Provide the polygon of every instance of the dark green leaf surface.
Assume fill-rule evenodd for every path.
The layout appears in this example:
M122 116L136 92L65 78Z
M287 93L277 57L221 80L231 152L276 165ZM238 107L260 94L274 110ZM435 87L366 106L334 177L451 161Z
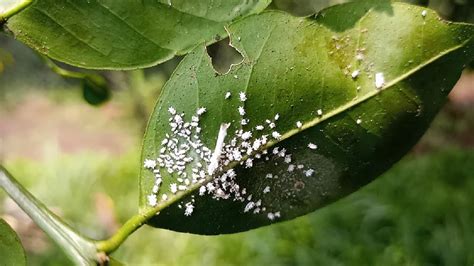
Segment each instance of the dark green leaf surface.
M20 241L18 237L11 227L2 219L0 219L0 265L4 266L15 265L26 265L26 258L24 250Z
M315 173L308 177L300 170L288 171L289 165L276 156L254 161L251 168L235 167L238 184L253 196L252 201L260 199L266 210L256 214L243 211L248 201L216 200L209 196L199 196L196 189L175 195L169 192L169 185L176 182L176 174L170 175L162 168L163 183L157 197L159 214L149 221L149 225L173 230L202 234L234 233L294 218L309 213L353 192L387 170L411 149L424 132L445 101L447 95L458 79L465 64L474 58L474 25L453 24L441 20L434 12L410 5L382 3L377 6L353 3L333 7L323 11L314 18L297 18L278 12L266 12L235 23L229 30L233 44L244 56L244 61L225 75L216 75L204 47L197 48L184 59L165 87L149 123L143 146L143 160L158 158L164 134L170 134L168 107L172 106L180 113L185 112L184 120L190 120L198 107L206 107L207 111L201 118L201 139L207 147L214 149L220 125L224 123L231 123L226 143L240 126L238 91L246 92L248 99L245 103L246 116L250 121L243 129L252 131L253 138L272 133L264 121L280 114L276 129L282 136L281 140L268 143L267 148L284 148L293 155L291 164L304 165L304 169L314 169ZM151 171L143 168L141 176L141 189L140 204L141 212L150 211L146 197L151 194L154 178ZM384 73L384 86L377 90L375 80L376 73ZM184 216L184 204L193 201L194 210L191 216ZM269 213L280 212L281 217L273 221L267 218ZM255 131L255 127L262 124L266 126L264 131ZM351 75L356 69L361 72L355 79ZM223 99L227 91L232 93L231 99ZM317 144L317 150L308 148L309 143ZM169 196L167 201L160 200L164 192ZM268 173L279 176L271 179L265 178ZM296 121L302 121L302 129L296 127ZM268 185L271 192L263 193Z
M37 0L31 7L10 19L7 24L7 28L13 32L16 38L38 51L54 59L73 65L86 68L103 69L129 69L153 66L171 58L176 54L184 54L200 43L210 43L225 36L224 26L238 17L260 11L269 4L269 0L198 0L194 1L182 0L147 0L143 1L127 0L122 1L110 0L89 0L69 1Z

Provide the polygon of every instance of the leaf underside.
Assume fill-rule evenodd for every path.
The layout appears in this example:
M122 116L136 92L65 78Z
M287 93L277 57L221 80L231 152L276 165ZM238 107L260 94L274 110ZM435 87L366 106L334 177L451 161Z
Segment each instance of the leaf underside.
M185 54L197 45L203 43L210 43L220 39L225 35L224 26L236 18L263 10L270 2L266 0L209 0L189 1L185 0L135 1L130 0L120 1L111 0L69 1L37 0L31 7L10 19L7 24L7 28L12 31L16 38L39 52L52 58L75 66L93 69L132 69L152 66L168 60L177 54Z
M265 12L257 16L251 16L230 26L229 31L233 46L243 54L244 61L224 75L216 75L204 46L198 47L186 56L166 85L150 120L144 140L142 160L158 158L165 134L173 135L170 129L168 107L173 106L188 122L199 107L208 108L199 121L201 141L213 151L221 123L231 123L225 142L229 142L235 135L236 130L251 131L253 139L277 131L283 136L268 149L270 155L254 160L251 169L237 164L234 168L240 189L246 188L245 200L214 199L212 193L199 196L197 188L163 210L148 222L151 226L199 234L235 233L301 216L333 202L357 190L387 170L411 149L427 128L461 74L464 64L474 58L473 38L474 26L466 24L454 24L443 21L431 10L424 15L423 8L397 3L381 3L375 6L362 3L352 3L333 7L323 11L315 17L297 18L278 12ZM140 184L140 209L142 213L150 209L147 198L152 192L155 177L151 170L142 169ZM163 182L157 196L159 206L167 203L161 199L163 194L168 195L168 201L178 199L170 190L170 184L178 182L176 173L170 174L160 167ZM275 147L286 149L286 154L291 154L291 164L304 166L288 172L289 164L277 155L271 154ZM242 126L237 108L244 105L248 124ZM243 212L249 202L261 202L259 213L255 214L255 207L247 212ZM376 89L375 75L383 72L384 80L382 88ZM269 129L265 119L273 120L277 113L276 129ZM184 216L185 204L191 204L194 208L191 216ZM239 101L238 92L245 92L248 99L243 103ZM264 131L255 131L256 125L265 125ZM194 161L185 171L190 176ZM302 121L302 130L296 127L296 121ZM357 69L361 72L355 78L351 76ZM228 100L223 97L228 91L232 95ZM317 145L317 149L307 148L310 143ZM270 173L278 178L265 178ZM310 168L315 173L307 174Z
M0 219L0 265L26 265L26 256L24 250L20 241L18 237L11 227L2 219Z

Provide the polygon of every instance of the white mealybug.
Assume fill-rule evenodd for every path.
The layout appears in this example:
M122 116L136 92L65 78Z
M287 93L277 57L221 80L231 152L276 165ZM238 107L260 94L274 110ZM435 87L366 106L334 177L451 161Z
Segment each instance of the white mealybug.
M318 109L317 112L317 113L320 117L323 113L322 109Z
M155 207L157 204L157 198L155 194L151 194L147 196L148 204L149 205L153 207Z
M249 131L247 131L243 133L241 137L243 140L247 140L251 138L252 137L252 133Z
M194 207L195 206L190 203L186 203L185 208L186 206L185 211L185 216L189 216L193 213Z
M251 201L249 202L248 202L244 209L244 213L248 212L249 211L255 207L255 203Z
M381 89L385 85L385 81L384 74L382 73L376 73L375 76L375 85L377 89Z
M242 116L244 116L246 112L245 111L244 107L243 106L239 106L238 109L239 114Z
M239 97L241 102L243 102L247 100L247 96L246 96L245 92L239 92Z
M427 13L426 9L425 11L424 9L421 14L423 17L426 17Z
M205 186L201 186L199 190L199 195L201 196L205 194L206 192L206 187Z
M314 170L313 169L309 169L305 171L305 175L308 177L312 176L314 172Z
M302 128L302 123L299 121L296 122L296 127L298 128Z
M268 219L273 221L275 219L275 215L273 213L269 212L267 215L267 217Z
M356 122L357 124L361 124L362 122L362 120L361 119L357 119Z
M154 160L146 159L144 162L144 167L148 169L154 169L156 166L156 161Z
M257 125L256 128L256 130L260 131L264 130L264 126L260 125Z
M295 169L295 165L294 164L290 164L288 167L288 171L287 169L288 172L293 172Z
M199 109L198 107L197 113L198 115L202 115L203 114L207 111L205 107L200 107Z
M308 146L308 148L313 150L317 149L317 145L312 143L309 143Z
M170 107L169 106L168 111L171 115L175 115L176 114L176 110L172 107Z
M229 99L231 96L231 92L227 92L225 95L225 99Z
M359 76L360 72L359 70L354 70L356 71L352 72L351 76L354 80L355 79Z
M176 193L178 189L177 185L176 183L172 183L171 185L170 183L170 190L173 194L177 194Z
M265 194L270 192L270 187L268 186L266 186L263 191L264 195Z
M281 138L281 134L279 132L275 131L272 132L272 137L278 140L279 139Z

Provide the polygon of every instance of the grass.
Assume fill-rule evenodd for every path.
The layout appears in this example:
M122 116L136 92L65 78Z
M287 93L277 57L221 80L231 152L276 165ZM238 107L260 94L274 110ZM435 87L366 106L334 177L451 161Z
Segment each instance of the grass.
M113 256L119 260L135 265L354 265L472 265L474 261L474 232L471 226L474 222L474 152L455 149L417 157L409 156L382 177L360 191L328 207L296 220L239 234L211 237L185 234L145 227L130 237ZM15 160L6 162L6 166L36 195L48 205L53 207L76 228L92 237L102 238L111 233L109 224L98 218L102 215L115 216L121 223L135 212L138 197L137 176L138 154L134 153L115 158L93 154L63 156L58 154L43 162ZM29 259L31 265L67 265L68 261L57 248L52 246L41 253L30 252ZM112 199L102 209L96 210L98 198Z

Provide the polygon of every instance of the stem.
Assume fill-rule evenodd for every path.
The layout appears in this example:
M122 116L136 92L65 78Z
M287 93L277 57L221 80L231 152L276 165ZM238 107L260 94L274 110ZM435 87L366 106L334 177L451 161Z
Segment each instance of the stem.
M96 250L99 252L103 252L109 254L116 250L128 237L128 236L134 232L146 223L150 219L154 216L159 214L160 211L168 207L201 186L203 184L198 184L193 185L189 190L176 193L175 197L165 201L160 202L157 206L140 210L140 213L133 216L111 237L105 240L95 242ZM211 179L207 180L210 181Z
M0 165L0 185L5 191L45 233L53 239L73 262L78 265L95 265L99 261L93 241L82 236L68 226L61 218L57 216L48 209L21 185L14 178L7 170Z
M66 78L83 79L88 79L96 82L101 83L105 82L103 78L99 75L95 74L90 74L72 71L62 68L52 61L52 60L45 56L41 56L41 57L44 62L52 71L61 76Z
M106 240L96 242L96 250L104 252L107 254L109 254L117 249L128 237L130 235L138 229L149 219L143 215L138 214L131 217L112 237Z
M4 22L8 19L14 15L18 13L33 3L33 0L22 0L22 1L12 8L9 9L4 12L0 12L0 24Z

